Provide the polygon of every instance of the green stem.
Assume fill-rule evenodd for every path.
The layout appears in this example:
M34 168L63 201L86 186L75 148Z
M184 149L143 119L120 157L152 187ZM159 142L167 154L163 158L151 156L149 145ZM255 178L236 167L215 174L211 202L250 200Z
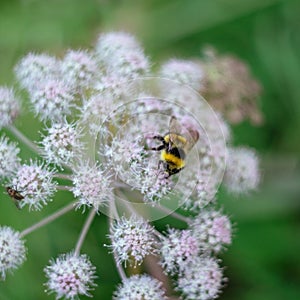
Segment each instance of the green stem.
M72 180L72 175L59 173L55 173L57 174L54 174L55 179L56 178L68 180Z
M71 189L71 187L69 186L64 186L58 185L55 187L59 190L61 190L70 191Z
M72 210L74 207L75 202L73 202L49 216L37 223L31 226L24 230L20 233L20 236L23 237L36 230L41 227L45 226L59 217Z
M175 218L186 223L189 223L190 222L190 218L189 218L177 213L174 211L164 206L156 206L155 208L162 211Z
M118 215L114 200L109 204L109 211L110 213L108 217L109 219L109 227L110 233L112 230L114 217L118 218ZM111 251L113 252L113 255L117 269L119 275L123 282L124 281L127 279L127 277L123 268L121 264L119 263L118 262L117 253L116 255L115 251Z
M42 153L41 149L29 139L20 131L14 126L12 125L8 126L7 129L11 131L16 137L26 145L33 151L37 154L41 155Z
M93 208L90 211L88 216L83 227L77 242L75 249L74 254L78 256L80 252L81 247L84 241L88 231L95 216L97 211Z

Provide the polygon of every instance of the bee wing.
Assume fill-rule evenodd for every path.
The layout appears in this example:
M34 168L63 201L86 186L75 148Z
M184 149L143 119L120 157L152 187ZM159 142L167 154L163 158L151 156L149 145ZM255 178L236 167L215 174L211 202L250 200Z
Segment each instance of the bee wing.
M190 151L197 142L199 138L199 132L195 129L191 128L187 128L187 135L186 133L185 137L187 141L186 144L184 148L186 152Z
M181 124L180 124L175 116L172 116L169 123L169 131L170 133L181 134L182 132L182 128Z
M177 138L177 136L182 134L182 128L181 124L180 124L175 116L172 116L169 123L169 135L170 143L172 143L176 145L178 143Z
M185 124L188 126L182 126L175 116L172 116L170 120L169 127L169 132L170 146L169 144L170 148L172 144L182 148L184 149L186 153L193 148L193 147L197 142L199 138L199 133L197 129L192 125L190 124Z

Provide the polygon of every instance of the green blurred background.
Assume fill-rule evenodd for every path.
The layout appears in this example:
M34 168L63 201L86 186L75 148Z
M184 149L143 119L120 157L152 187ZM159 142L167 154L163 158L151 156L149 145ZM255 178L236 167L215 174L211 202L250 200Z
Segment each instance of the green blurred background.
M219 197L223 207L236 224L234 243L222 258L229 281L220 299L259 300L300 299L300 167L299 163L300 147L300 1L284 0L166 0L133 1L77 0L0 0L0 85L9 85L14 83L13 67L21 56L31 51L62 55L67 48L84 48L92 46L99 32L111 30L126 30L136 35L144 45L146 52L156 64L170 57L187 58L200 56L200 49L207 44L215 46L221 54L232 53L247 62L253 74L262 84L261 108L265 117L265 123L259 127L253 127L247 121L233 128L234 143L238 145L245 144L256 148L261 155L263 180L259 191L247 197L234 198L221 191ZM86 215L78 211L70 213L27 237L28 258L24 265L12 275L8 275L5 282L0 282L0 300L54 299L54 295L46 297L42 285L45 280L42 270L50 258L73 248ZM95 299L109 299L119 279L111 257L102 245L106 242L107 219L100 215L94 222L82 250L87 252L96 266L99 277L97 281L98 286L94 292ZM68 193L61 192L50 205L41 212L28 213L26 209L18 211L0 189L0 225L6 224L21 230L69 202L71 198ZM39 137L37 125L28 111L16 123L32 140ZM22 158L27 159L31 156L27 147L22 147Z

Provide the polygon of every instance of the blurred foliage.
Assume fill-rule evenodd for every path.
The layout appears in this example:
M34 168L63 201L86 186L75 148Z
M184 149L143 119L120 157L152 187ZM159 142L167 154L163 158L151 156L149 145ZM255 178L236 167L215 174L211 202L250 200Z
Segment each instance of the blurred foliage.
M299 237L300 221L300 168L299 164L300 148L299 130L300 126L300 34L300 1L286 0L214 0L151 0L147 1L71 0L1 0L0 5L0 85L14 84L13 68L20 57L30 51L38 52L43 51L61 56L67 48L79 48L90 47L100 32L111 30L127 30L137 35L144 45L147 52L156 64L170 57L200 57L203 46L211 44L221 53L231 53L243 59L250 67L253 74L262 84L261 108L265 116L265 123L259 127L252 127L247 121L233 128L234 144L247 144L258 149L262 160L263 181L258 192L247 197L234 199L221 189L219 196L222 206L236 224L235 238L233 244L222 259L229 282L220 299L261 300L300 299L300 242ZM28 259L23 266L12 275L8 275L5 282L0 282L0 300L39 299L55 299L45 296L42 285L45 279L42 270L50 258L73 248L85 217L78 211L68 214L27 237ZM97 269L99 277L94 295L95 299L109 299L119 280L112 258L103 246L106 241L107 221L104 215L95 219L82 250L87 252ZM61 192L47 208L40 212L17 211L6 195L1 196L0 223L9 225L19 230L23 229L71 201L71 195ZM25 113L16 124L32 139L38 139L37 124L25 107ZM24 145L21 156L26 160L30 157L30 152Z

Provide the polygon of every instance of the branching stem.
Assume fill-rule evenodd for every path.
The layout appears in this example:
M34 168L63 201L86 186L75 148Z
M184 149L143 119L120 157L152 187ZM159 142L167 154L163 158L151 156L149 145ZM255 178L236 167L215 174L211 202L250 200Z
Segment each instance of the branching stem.
M80 254L80 250L82 245L84 241L91 224L95 216L97 211L96 210L92 208L90 211L88 216L83 227L77 242L74 253L75 255L79 255Z
M54 174L55 179L56 178L68 180L72 180L72 176L68 174L67 174L58 173Z
M74 209L74 206L75 202L73 202L49 216L37 223L31 226L24 230L20 233L20 236L23 237L36 230L39 228L44 226L48 224L56 219L61 216L73 209Z
M177 213L174 211L164 206L158 206L154 207L160 210L177 219L186 223L189 223L190 221L190 219L189 218Z
M59 190L61 190L70 191L71 189L71 187L69 186L64 186L58 185L55 187Z
M14 126L12 125L8 126L7 129L11 131L16 137L26 145L33 151L37 154L42 154L42 152L40 148L29 139L20 131Z
M111 201L109 205L109 207L110 215L108 216L109 220L109 228L110 232L112 231L113 223L113 221L115 217L118 218L118 213L114 201ZM115 251L111 251L113 252L113 255L117 269L119 275L122 280L123 281L127 279L127 277L123 268L121 264L119 263L118 262L117 253L116 255Z

